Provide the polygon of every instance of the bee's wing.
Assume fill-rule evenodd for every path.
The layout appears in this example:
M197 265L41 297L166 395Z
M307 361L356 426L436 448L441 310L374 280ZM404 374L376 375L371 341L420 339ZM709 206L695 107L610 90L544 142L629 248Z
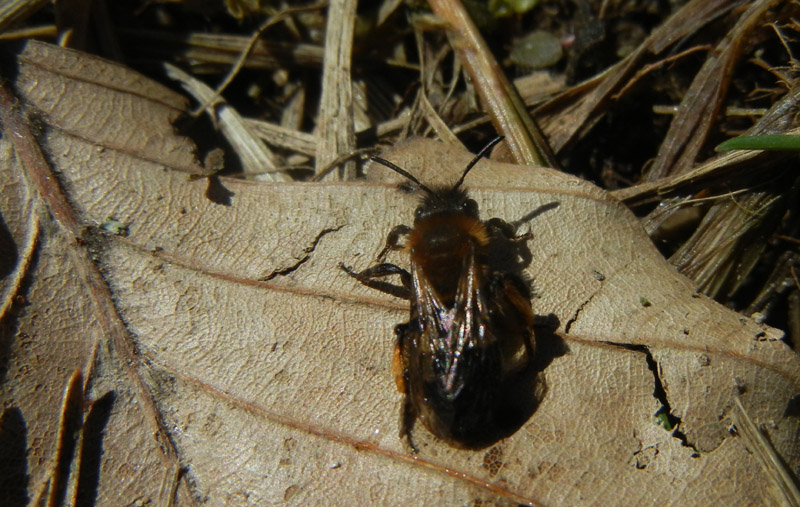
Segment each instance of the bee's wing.
M422 332L421 352L431 354L435 370L434 376L442 382L442 388L456 397L463 386L465 369L462 365L466 351L485 347L496 340L488 323L488 310L487 295L480 290L483 284L481 268L476 264L474 247L464 262L464 268L460 277L453 306L449 308L443 303L432 284L412 266L412 279L417 303L418 319ZM473 363L467 367L475 370L474 354L469 354Z

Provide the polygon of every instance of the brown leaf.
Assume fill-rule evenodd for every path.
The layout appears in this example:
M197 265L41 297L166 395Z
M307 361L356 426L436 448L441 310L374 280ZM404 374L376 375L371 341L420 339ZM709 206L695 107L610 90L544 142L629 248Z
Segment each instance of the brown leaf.
M19 114L8 100L2 101L2 214L16 257L3 279L3 321L3 417L21 425L28 452L6 467L29 478L21 486L27 499L37 498L51 476L64 386L77 367L87 376L86 399L94 403L84 418L80 463L76 496L103 503L152 502L163 506L173 494L181 504L205 499L228 504L281 502L390 504L406 502L459 504L478 501L561 504L723 501L756 504L781 491L741 437L729 431L736 395L790 468L800 465L797 404L800 387L800 362L774 329L764 328L700 295L663 260L628 209L593 185L555 171L482 161L466 179L484 218L499 217L512 222L534 215L520 230L530 230L535 313L557 320L557 332L538 336L546 390L537 410L515 434L482 451L456 450L435 439L419 424L415 436L421 452L414 458L398 435L400 397L391 379L392 328L409 316L406 302L360 285L337 268L339 261L362 269L372 263L392 225L410 223L416 198L387 183L268 184L219 178L231 197L227 206L207 198L207 180L190 180L183 172L196 166L186 140L170 132L178 97L123 68L50 46L31 42L21 54L15 87L24 110ZM473 155L430 141L413 141L382 155L428 181L453 181L452 173L426 174L418 167L459 172ZM57 198L34 173L23 141L41 146L66 193L65 211L51 218ZM75 69L91 60L106 75L117 75L114 87L43 62L73 58ZM655 423L654 414L665 402L680 422L676 436ZM127 235L100 234L96 226L112 218L126 226ZM25 114L42 122L39 138L16 123ZM70 213L86 229L79 242L68 225ZM91 284L98 266L111 292ZM119 82L146 84L145 91L133 92ZM403 266L407 262L399 252L389 259ZM109 100L86 100L93 93Z

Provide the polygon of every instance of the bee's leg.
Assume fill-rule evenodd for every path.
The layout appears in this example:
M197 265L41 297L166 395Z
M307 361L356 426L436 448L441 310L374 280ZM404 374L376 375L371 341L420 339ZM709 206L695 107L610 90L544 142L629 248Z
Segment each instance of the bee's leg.
M417 418L417 413L416 409L411 401L410 397L406 394L403 401L401 416L400 431L399 436L401 439L405 436L413 454L418 454L418 449L413 441L412 434L413 425Z
M494 258L503 260L508 264L502 269L507 270L511 266L515 269L520 269L525 266L529 265L532 261L532 255L529 248L527 248L527 241L534 237L533 233L529 231L528 233L519 235L517 233L517 226L511 223L506 222L499 218L493 218L484 222L490 238L491 250L492 248Z
M518 242L530 240L534 237L533 233L529 232L521 235L517 235L515 226L499 218L492 218L485 222L486 226L491 230L498 231L507 239L514 242Z
M398 250L404 248L399 243L400 237L407 235L412 231L411 227L404 225L398 225L392 229L387 237L385 245L381 252L380 252L376 258L376 262L382 263L385 257L390 250Z
M400 427L399 438L406 437L412 451L415 455L418 451L412 440L411 430L418 415L409 395L408 390L409 382L408 375L408 356L406 350L406 337L410 323L396 325L395 332L397 338L393 358L393 373L398 390L403 394L403 402L400 417Z
M515 235L509 239L514 242L525 242L529 240L534 238L534 233L530 231L526 233L519 235Z
M523 279L512 273L495 273L490 275L485 287L487 291L488 300L496 302L499 308L503 308L501 321L495 323L496 329L502 335L507 338L500 343L500 348L503 360L503 368L505 372L519 370L527 365L534 354L535 348L535 337L533 333L533 327L535 319L530 302L530 291Z
M504 278L504 293L507 300L512 306L516 308L522 324L519 336L525 336L528 338L522 340L525 347L525 357L530 358L534 357L535 347L535 336L533 330L535 319L530 303L530 292L528 287L521 278L507 274Z
M409 300L411 296L411 289L412 285L411 276L409 272L395 265L387 263L379 264L366 269L360 272L355 272L352 268L340 263L339 267L349 275L357 280L361 283L367 286L404 299ZM399 286L386 282L381 281L376 279L396 274L400 276L403 285Z
M400 324L395 327L395 332L396 338L392 364L392 373L399 393L407 394L408 358L405 348L405 337L408 330L409 324Z
M485 222L486 227L491 231L495 231L499 232L508 239L512 238L516 236L516 229L514 225L503 220L495 217L490 219Z

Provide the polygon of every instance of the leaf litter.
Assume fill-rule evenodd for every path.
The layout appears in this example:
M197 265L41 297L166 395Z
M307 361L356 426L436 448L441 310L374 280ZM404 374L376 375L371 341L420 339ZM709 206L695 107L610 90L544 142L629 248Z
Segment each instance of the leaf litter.
M26 454L14 453L3 489L19 500L199 502L331 501L399 502L407 499L531 503L627 503L703 496L744 503L793 500L789 478L798 468L798 338L736 314L696 291L790 331L796 314L792 159L783 153L741 152L713 156L714 141L731 132L791 133L794 127L793 4L696 1L646 15L635 45L607 70L591 66L617 44L636 3L601 4L573 12L554 2L498 22L518 36L525 20L562 37L570 59L536 75L533 93L522 78L493 90L476 75L502 80L515 70L493 64L499 32L478 24L491 38L447 44L445 20L457 5L441 1L432 13L387 1L377 12L358 10L354 35L326 44L324 5L287 12L249 12L254 26L272 25L258 38L231 32L223 12L210 17L227 29L209 37L187 23L184 38L152 21L174 7L154 6L115 33L131 64L157 80L154 63L178 65L196 76L224 75L253 40L257 41L221 95L253 137L265 140L289 183L252 182L226 176L240 174L236 145L226 151L223 176L196 179L211 174L193 152L226 145L209 123L194 119L180 126L197 144L173 133L173 124L188 108L186 99L129 69L88 55L83 25L56 26L72 51L31 41L4 56L10 81L3 104L3 209L11 249L3 250L10 267L2 279L4 344L2 429L13 428L17 439L1 439L13 452L24 439ZM339 262L368 267L392 225L409 222L416 198L398 191L394 180L362 164L371 146L398 145L382 155L429 182L448 182L470 154L434 141L402 141L432 133L473 147L492 133L488 123L509 136L509 147L473 171L467 182L485 217L501 217L533 232L529 267L544 346L539 361L542 400L517 433L482 452L453 450L420 430L421 455L412 457L397 436L399 402L390 375L392 327L407 318L406 303L359 286L336 269ZM73 447L59 445L63 391L76 371L83 377L81 429ZM531 160L513 147L537 144L531 111L556 154L546 162L562 171L500 163ZM603 26L593 45L569 50L569 19L580 12L587 26ZM338 179L368 172L367 183L300 182L347 160L349 169L330 173ZM672 122L636 106L661 100L681 102ZM761 103L766 114L724 118L719 111ZM738 438L742 420L754 421L768 439ZM128 235L107 235L100 230L110 216L127 226ZM114 9L92 13L106 28L120 24ZM755 458L750 450L771 445L783 460ZM688 208L700 213L674 232L667 229ZM474 69L460 62L473 50L485 52ZM321 74L326 52L345 59ZM621 201L568 173L603 183ZM208 199L211 187L225 191L227 200ZM676 274L663 255L695 281ZM665 413L671 431L655 423ZM671 63L639 72L663 58Z

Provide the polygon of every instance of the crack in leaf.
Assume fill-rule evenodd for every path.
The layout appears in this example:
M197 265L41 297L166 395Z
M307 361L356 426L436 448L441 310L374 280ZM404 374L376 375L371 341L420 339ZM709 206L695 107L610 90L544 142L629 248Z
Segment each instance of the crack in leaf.
M258 281L267 282L279 276L285 276L297 270L302 265L310 259L311 255L316 248L318 244L324 236L330 233L338 231L342 229L345 225L340 225L335 227L326 228L320 231L318 235L315 237L310 246L306 247L303 251L305 255L296 262L291 265L284 268L280 268L273 271L264 277L259 278Z
M572 317L569 319L565 325L565 329L564 334L569 334L571 326L576 322L584 308L587 305L591 302L595 295L593 294L581 304L574 313Z
M648 368L653 373L654 387L653 395L662 405L653 415L657 424L661 425L666 431L670 431L672 437L676 438L680 441L682 446L692 449L692 457L699 457L699 453L693 443L689 441L685 433L679 430L681 419L673 414L668 398L667 394L658 372L658 365L652 354L647 346L634 344L606 342L607 344L619 347L636 352L644 353Z

